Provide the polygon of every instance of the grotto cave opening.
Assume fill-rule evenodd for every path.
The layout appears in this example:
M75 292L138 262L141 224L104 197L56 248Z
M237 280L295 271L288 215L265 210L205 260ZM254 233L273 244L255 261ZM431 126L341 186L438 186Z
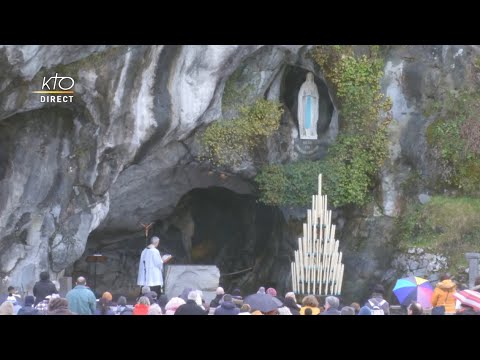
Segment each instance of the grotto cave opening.
M183 196L172 213L168 217L154 221L148 236L158 235L161 240L159 248L161 253L169 253L173 255L172 264L199 264L216 265L220 271L220 284L228 292L239 286L244 293L255 292L259 286L272 286L283 292L289 288L291 259L295 245L295 235L288 226L280 209L260 204L254 196L239 194L221 187L194 188ZM132 298L139 294L136 283L140 254L146 243L146 239L143 231L139 226L139 232L126 237L106 230L93 232L89 237L84 255L67 272L75 278L81 274L93 278L92 268L85 260L86 256L99 251L109 259L106 263L97 265L96 285L98 295L107 290L117 295L123 294Z

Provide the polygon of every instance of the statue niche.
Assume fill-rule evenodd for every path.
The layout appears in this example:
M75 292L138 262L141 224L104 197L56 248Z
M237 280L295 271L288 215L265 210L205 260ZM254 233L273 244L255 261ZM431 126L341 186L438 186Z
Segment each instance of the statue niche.
M298 96L298 118L300 139L317 139L317 125L319 113L319 95L317 87L314 82L314 75L310 72L306 75L306 80L300 88Z

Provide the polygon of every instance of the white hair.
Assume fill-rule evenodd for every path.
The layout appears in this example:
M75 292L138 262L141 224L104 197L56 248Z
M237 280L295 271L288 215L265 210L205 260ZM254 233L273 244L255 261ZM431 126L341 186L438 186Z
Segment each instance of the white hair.
M339 299L337 297L333 296L328 296L325 301L331 308L338 308L339 304Z
M152 244L156 244L160 242L160 238L156 236L154 236L153 238L152 236L150 243Z
M155 303L150 306L148 310L148 315L162 315L162 311L159 305Z
M197 299L198 294L196 290L193 290L189 292L188 295L187 299L189 300L193 300L196 301Z
M224 295L225 292L224 291L223 287L217 287L216 291L216 295Z
M138 299L138 304L144 304L150 306L150 302L148 298L149 297L143 296Z
M285 296L285 298L290 297L294 299L296 302L296 297L294 292L287 292Z

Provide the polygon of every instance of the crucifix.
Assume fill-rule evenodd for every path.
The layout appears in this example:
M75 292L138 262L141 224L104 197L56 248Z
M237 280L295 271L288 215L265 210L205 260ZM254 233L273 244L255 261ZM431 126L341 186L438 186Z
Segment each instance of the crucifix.
M145 231L146 246L148 246L148 235L149 231L153 224L154 223L147 224L141 223L141 224Z

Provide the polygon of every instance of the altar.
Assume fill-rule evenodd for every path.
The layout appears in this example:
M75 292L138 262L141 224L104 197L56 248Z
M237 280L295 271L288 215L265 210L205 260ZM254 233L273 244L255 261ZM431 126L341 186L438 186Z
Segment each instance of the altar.
M166 265L164 267L164 284L165 292L169 299L180 295L184 288L200 289L203 293L203 297L208 305L216 295L216 290L219 285L220 272L217 266L213 265Z

